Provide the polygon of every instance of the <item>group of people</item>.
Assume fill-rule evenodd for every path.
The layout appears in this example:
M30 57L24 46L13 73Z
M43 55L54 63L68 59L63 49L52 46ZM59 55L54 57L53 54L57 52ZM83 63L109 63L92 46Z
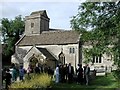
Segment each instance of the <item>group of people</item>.
M37 63L35 67L32 67L30 64L26 70L22 67L24 66L19 66L19 67L13 64L9 67L11 68L4 68L2 71L2 81L6 80L5 81L5 88L9 88L7 87L11 85L10 84L18 80L23 81L24 80L24 76L25 74L29 74L27 75L30 77L29 73L30 74L31 73L41 74L39 73L47 73L52 76L54 74L54 70L49 67L45 64L46 65L42 66Z
M54 73L55 77L55 81L56 83L63 82L67 82L67 79L70 84L73 80L74 70L73 65L72 67L70 62L69 65L65 64L66 65L57 65L57 66Z
M23 68L23 66L21 66L18 68L14 65L13 65L9 68L4 68L4 70L2 70L2 81L5 80L5 88L9 88L7 87L13 82L17 81L18 76L19 78L19 79L23 81L24 77L25 71Z
M87 86L89 83L89 78L90 72L90 68L87 63L85 67L84 65L83 69L81 64L78 64L78 68L75 69L76 73L74 73L74 68L71 64L70 62L67 66L67 64L63 65L57 65L56 69L55 70L55 82L57 83L62 82L66 82L71 83L75 81L76 82L79 84L84 84L84 82ZM77 77L75 77L76 74Z
M44 65L40 65L38 62L35 67L31 67L33 66L29 65L26 71L28 75L31 73L36 73L37 74L44 73L48 73L49 75L53 75L54 74L54 70L50 67L45 64Z
M82 69L82 65L80 64L78 64L78 68L74 69L74 68L71 64L71 63L63 65L61 64L62 65L57 65L55 69L52 69L45 64L46 65L42 66L37 63L35 67L33 68L29 65L26 71L23 67L24 66L20 66L18 69L15 65L13 66L11 67L13 68L2 70L4 71L2 75L3 75L3 80L5 80L6 84L6 88L8 88L8 86L12 83L10 82L15 82L19 76L19 80L23 81L24 80L24 76L26 72L28 75L29 77L30 75L28 74L33 73L39 74L42 73L47 73L53 77L55 78L55 83L64 83L66 82L71 83L75 81L79 84L84 84L88 85L89 84L89 80L90 68L87 63ZM74 72L75 71L77 72Z

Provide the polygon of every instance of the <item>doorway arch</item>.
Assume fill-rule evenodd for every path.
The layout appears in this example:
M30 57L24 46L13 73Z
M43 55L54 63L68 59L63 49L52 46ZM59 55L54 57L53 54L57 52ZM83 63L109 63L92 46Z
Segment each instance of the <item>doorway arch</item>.
M38 59L35 57L33 56L29 58L29 64L32 70L33 69L35 68L37 63L38 63Z

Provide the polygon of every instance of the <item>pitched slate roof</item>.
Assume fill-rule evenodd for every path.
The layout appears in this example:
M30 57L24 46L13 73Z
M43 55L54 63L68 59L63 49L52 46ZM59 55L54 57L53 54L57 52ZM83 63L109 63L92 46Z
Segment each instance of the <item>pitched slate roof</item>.
M64 44L69 44L78 43L79 37L79 33L75 31L58 31L60 30L56 31L52 30L54 31L45 31L43 32L39 35L25 36L21 39L22 40L18 42L17 45L24 45L22 46L27 45L49 45Z
M57 60L52 56L54 55L51 55L49 51L45 48L39 48L37 47L38 50L45 56L49 59L52 60Z

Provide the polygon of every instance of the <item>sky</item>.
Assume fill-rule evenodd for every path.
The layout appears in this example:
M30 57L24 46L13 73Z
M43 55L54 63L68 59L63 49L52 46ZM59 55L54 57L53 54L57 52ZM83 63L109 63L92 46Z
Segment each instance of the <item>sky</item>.
M70 21L72 16L76 15L78 11L78 5L79 7L80 3L86 1L84 0L62 0L58 1L52 0L35 0L31 1L25 0L9 0L9 3L8 0L3 0L5 1L0 2L0 10L1 14L0 15L0 19L3 18L13 19L16 17L14 16L22 15L23 19L25 16L29 16L32 12L42 10L46 10L47 12L47 14L50 19L50 28L58 29L62 29L71 30L70 25Z

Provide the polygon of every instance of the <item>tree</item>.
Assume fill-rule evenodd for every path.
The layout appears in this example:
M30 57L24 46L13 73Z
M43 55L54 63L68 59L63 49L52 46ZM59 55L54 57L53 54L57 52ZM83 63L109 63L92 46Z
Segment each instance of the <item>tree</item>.
M92 54L102 54L106 52L112 52L114 56L114 62L117 66L120 71L120 2L93 2L85 2L80 5L78 9L78 14L72 17L71 23L71 27L75 30L79 31L83 34L82 36L82 40L83 42L90 41L92 42L93 48L92 48L89 50L85 50L88 55L89 53L89 56L92 56ZM113 48L110 49L108 46L109 45L113 45ZM86 31L89 29L90 29L90 31Z
M92 55L98 55L102 54L106 52L108 53L112 52L112 53L114 57L114 63L117 67L117 69L118 70L114 71L114 75L117 81L120 82L120 1L118 2L101 2L103 3L98 2L92 3L94 2L89 2L83 3L79 6L78 10L78 14L72 18L71 23L71 27L75 30L76 30L83 34L82 35L81 40L82 38L82 42L86 42L90 41L92 44L93 48L89 49L84 49L83 52L84 53L86 58L86 62L92 61L91 60ZM114 45L113 46L112 48L107 47L110 45ZM89 29L91 29L90 31L86 31Z
M1 19L1 24L2 24L0 28L2 29L0 29L1 31L3 40L1 41L8 46L5 47L7 48L3 50L3 54L6 56L12 56L10 55L14 54L14 50L15 46L14 48L16 42L20 39L20 35L22 35L24 30L24 25L25 27L24 21L21 17L21 15L17 16L16 16L14 20L10 20L7 18L5 18Z

